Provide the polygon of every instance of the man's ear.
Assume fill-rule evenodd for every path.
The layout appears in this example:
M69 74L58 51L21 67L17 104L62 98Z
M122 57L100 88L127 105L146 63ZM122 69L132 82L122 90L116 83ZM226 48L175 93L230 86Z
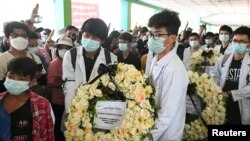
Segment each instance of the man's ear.
M35 83L36 85L37 79L35 76L33 79L32 78L29 84L29 86L33 86Z

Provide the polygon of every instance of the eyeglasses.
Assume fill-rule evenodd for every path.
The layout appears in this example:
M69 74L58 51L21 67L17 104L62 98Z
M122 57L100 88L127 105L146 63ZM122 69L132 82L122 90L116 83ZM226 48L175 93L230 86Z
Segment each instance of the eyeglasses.
M13 38L21 37L26 38L27 38L27 35L26 34L22 34L12 33L9 35Z
M234 39L233 41L232 39L232 43L237 43L242 44L240 43L247 44L249 43L249 41L246 41L238 40Z
M154 34L150 33L149 35L150 39L151 37L156 40L157 40L161 37L166 35L170 35L168 34L164 34L156 33Z

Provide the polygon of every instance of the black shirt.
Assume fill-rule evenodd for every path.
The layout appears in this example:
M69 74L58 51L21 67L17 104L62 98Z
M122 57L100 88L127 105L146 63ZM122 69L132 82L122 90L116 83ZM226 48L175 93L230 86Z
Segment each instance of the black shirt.
M223 54L224 54L226 49L227 49L227 48L229 44L229 42L225 48L221 47L223 46L221 44L220 53Z
M31 104L30 100L27 100L25 104L23 105L18 109L9 115L11 115L11 140L14 141L32 141L32 119Z
M86 79L87 83L88 82L93 68L96 61L98 55L99 55L101 48L99 48L96 55L94 59L88 58L85 53L87 52L84 50L84 47L83 50L84 64L85 62L84 66L85 64Z
M138 56L135 54L131 52L129 52L129 54L127 58L125 59L124 60L123 54L121 51L118 55L118 62L121 62L127 64L131 64L135 66L137 68L135 69L141 70L141 63Z
M225 84L222 90L226 92L229 91L233 90L237 90L238 88L239 83L239 79L241 68L242 60L244 59L239 60L235 60L233 59L229 68L228 73L227 75ZM232 98L230 97L229 97L227 102L226 111L226 117L227 123L225 124L241 124L241 119L239 107L238 101L234 102Z

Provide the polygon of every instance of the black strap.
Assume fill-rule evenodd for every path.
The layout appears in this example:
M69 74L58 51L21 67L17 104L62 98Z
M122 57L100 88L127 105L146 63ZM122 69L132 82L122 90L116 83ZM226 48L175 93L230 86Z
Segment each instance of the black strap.
M202 114L198 109L191 95L192 94L188 94L191 100L192 104L193 104L196 111L201 119L201 120L206 127L208 127L208 126L205 120L202 115Z
M77 51L76 47L74 47L70 49L71 58L71 62L74 70L75 70L76 63L76 59Z
M110 51L108 51L105 47L104 49L106 62L107 65L111 63L111 58Z
M185 48L182 44L179 44L177 48L177 51L176 52L180 59L183 60L184 56L184 52Z

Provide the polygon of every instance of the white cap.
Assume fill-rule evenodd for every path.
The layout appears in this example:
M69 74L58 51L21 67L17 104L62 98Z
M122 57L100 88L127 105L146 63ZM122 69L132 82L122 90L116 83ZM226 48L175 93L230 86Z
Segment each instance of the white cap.
M55 46L60 45L67 45L73 47L73 43L71 39L68 37L64 36L60 38L59 38L56 44L55 45Z

